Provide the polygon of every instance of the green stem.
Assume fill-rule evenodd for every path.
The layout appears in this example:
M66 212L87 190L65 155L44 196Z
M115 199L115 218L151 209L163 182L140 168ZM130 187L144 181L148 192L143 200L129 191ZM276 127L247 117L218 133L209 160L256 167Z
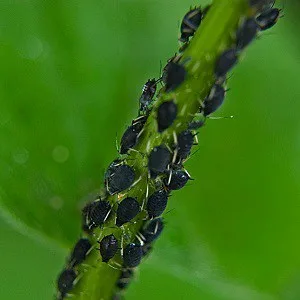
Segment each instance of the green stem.
M140 153L130 151L125 158L126 162L133 167L136 173L142 179L130 191L130 195L134 195L141 203L145 197L148 173L147 168L147 161L149 154L154 147L163 143L171 146L173 142L173 133L177 134L184 130L193 117L199 110L200 101L206 97L215 81L214 74L215 61L222 51L234 45L234 38L241 18L251 14L249 7L246 0L215 0L196 34L183 54L182 61L187 61L185 65L188 75L187 79L175 92L165 93L162 89L145 126L145 130L141 137L136 148ZM101 299L110 300L115 290L116 281L120 274L120 270L113 268L107 264L102 262L98 251L93 249L84 262L78 269L80 279L72 291L74 300L83 299L97 300ZM114 225L114 219L107 222L104 228L95 230L91 239L97 249L97 238L113 233L120 240L126 238L126 243L133 241L143 222L143 217L147 215L142 212L137 223L125 225L123 231ZM178 108L178 115L173 125L162 133L157 133L156 111L158 106L163 102L173 98ZM112 265L123 264L119 253L110 263ZM118 202L118 195L107 197L112 204ZM155 189L149 183L149 194Z

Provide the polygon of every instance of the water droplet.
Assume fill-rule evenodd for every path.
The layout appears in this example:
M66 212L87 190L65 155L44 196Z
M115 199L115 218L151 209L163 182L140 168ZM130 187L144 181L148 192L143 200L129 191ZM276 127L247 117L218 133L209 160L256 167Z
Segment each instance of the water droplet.
M24 148L20 148L13 152L13 159L15 163L16 161L16 163L21 165L26 163L28 161L29 157L29 152Z
M67 147L60 145L59 145L55 147L52 153L53 160L59 163L63 163L66 162L69 157L69 151Z
M57 196L55 196L51 198L50 197L49 202L50 206L56 210L60 210L63 207L64 201L61 197Z

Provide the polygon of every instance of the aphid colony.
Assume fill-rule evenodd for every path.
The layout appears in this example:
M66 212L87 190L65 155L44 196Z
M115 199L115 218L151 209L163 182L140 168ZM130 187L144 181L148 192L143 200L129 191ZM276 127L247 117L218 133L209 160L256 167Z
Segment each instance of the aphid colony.
M224 84L227 74L237 62L240 52L257 36L258 32L272 27L277 21L281 11L273 6L275 1L267 0L249 0L249 4L254 12L254 17L242 19L236 34L235 44L221 53L215 63L215 82L206 98L201 103L198 116L186 126L186 129L176 134L174 130L174 144L162 144L150 149L147 158L147 182L154 182L155 190L143 199L139 199L133 195L126 195L139 180L139 176L133 166L128 164L126 157L132 151L137 151L135 148L143 131L148 118L154 106L157 83L162 82L165 93L172 93L182 84L188 75L184 63L181 63L181 54L188 46L191 39L209 10L210 5L203 9L199 7L191 9L184 17L180 28L181 34L179 39L183 44L180 50L180 54L171 58L163 70L163 75L158 79L149 79L144 85L139 101L139 111L138 116L125 131L121 139L119 152L121 156L110 164L104 176L104 183L105 189L103 195L97 197L93 202L86 204L82 211L82 229L88 235L95 237L93 230L97 228L102 228L108 220L119 231L118 235L113 233L98 238L99 248L93 247L89 238L81 238L75 245L67 262L66 267L57 278L58 299L65 298L80 278L78 266L84 263L87 255L92 251L98 251L103 263L109 263L117 255L122 259L122 265L117 267L121 271L120 276L116 283L116 293L114 297L118 298L119 292L125 289L129 284L134 275L135 268L139 265L143 257L151 251L153 243L162 233L164 226L164 221L161 216L165 211L171 191L183 188L191 178L183 165L190 154L195 141L196 131L204 125L205 119L219 108L223 103L225 96ZM176 122L178 110L175 100L171 98L160 104L154 111L157 127L157 132L161 134ZM135 221L142 221L142 227L133 240L125 242L115 236L122 236L124 228ZM114 195L115 202L107 201ZM137 218L143 212L143 218Z

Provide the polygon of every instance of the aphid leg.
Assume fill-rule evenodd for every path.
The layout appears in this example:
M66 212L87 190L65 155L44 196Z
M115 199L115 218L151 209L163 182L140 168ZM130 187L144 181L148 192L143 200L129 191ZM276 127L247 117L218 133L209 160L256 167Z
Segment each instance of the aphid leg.
M170 170L168 181L167 185L168 184L169 186L172 178L172 170Z

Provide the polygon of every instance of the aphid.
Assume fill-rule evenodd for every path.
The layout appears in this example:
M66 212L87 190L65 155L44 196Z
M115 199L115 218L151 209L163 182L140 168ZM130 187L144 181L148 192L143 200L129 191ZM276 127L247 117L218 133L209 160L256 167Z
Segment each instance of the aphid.
M132 220L140 211L140 206L138 202L135 198L129 197L128 197L123 200L122 200L117 209L116 217L117 215L116 221L116 225L120 227L121 226L126 223Z
M203 125L204 127L205 121L203 120L193 120L195 121L190 122L188 126L188 129L191 130L196 130L202 127Z
M164 102L158 107L157 114L158 131L161 132L170 127L173 123L176 118L177 114L177 106L174 102L173 100L165 102Z
M185 186L189 179L191 179L189 175L186 171L182 170L172 170L171 172L170 170L170 175L169 180L167 177L164 181L167 189L170 190L177 190L182 188Z
M163 213L166 208L168 200L168 194L167 192L163 190L160 190L155 192L148 198L146 208L146 210L148 214L149 218L154 218L159 216Z
M127 189L128 188L134 183L135 175L133 168L128 165L122 164L124 165L118 165L113 168L113 170L111 170L109 175L106 179L106 184L107 190L111 196L112 195L121 192Z
M148 164L148 168L150 173L150 176L153 178L160 174L164 173L171 161L171 154L168 149L165 146L161 145L156 147L154 147L149 156Z
M182 132L177 136L177 146L176 144L177 150L177 156L181 159L186 159L189 155L191 151L191 149L194 144L194 138L195 134L193 134L190 130L186 130Z
M280 12L281 10L277 8L270 8L270 9L263 11L256 19L256 21L262 31L266 30L274 26L277 22L280 16Z
M137 144L138 138L140 134L147 119L147 117L142 117L136 122L133 121L131 126L128 127L124 133L121 139L120 155L121 154L123 154L127 153L128 150L132 148Z
M216 111L222 104L225 98L225 90L223 86L219 84L214 84L208 97L204 99L203 106L201 109L201 112L202 110L204 116L207 116Z
M113 258L119 248L118 247L118 241L114 235L113 234L109 234L111 235L106 236L99 242L98 242L100 245L100 253L102 257L102 262L108 263L107 262L112 258Z
M129 243L125 248L123 252L123 262L125 267L133 268L139 265L141 261L142 257L142 246L134 243Z
M108 216L110 211L111 211L111 206L109 202L108 201L100 200L94 202L89 214L89 223L91 227L96 227L100 226L104 223Z
M91 248L92 246L89 240L85 238L81 238L76 244L73 249L69 262L70 262L70 266L73 267L81 263L85 260L87 253Z
M186 14L183 18L180 29L181 33L180 41L185 43L188 42L189 38L193 36L195 32L200 25L202 20L203 15L201 9L199 8L195 8L186 13Z
M163 219L161 218L157 218L148 222L144 227L140 233L145 243L148 244L152 242L157 239L160 235L164 227Z
M150 79L144 84L141 96L139 100L140 106L140 111L143 113L147 113L152 102L156 91L157 86L157 82L154 77L153 79Z
M61 298L64 298L68 292L72 290L74 282L77 276L74 270L70 269L67 269L61 272L57 280L57 286L58 290L60 293Z
M123 269L119 278L116 284L118 288L122 290L126 288L128 288L127 287L132 279L133 275L134 275L134 271L131 269Z
M162 76L163 81L165 84L165 91L168 92L174 91L175 89L179 87L181 83L185 80L187 73L183 65L173 61L169 61L165 68L164 69L163 78Z
M216 62L215 69L215 75L217 78L224 77L231 69L237 62L237 60L238 58L236 49L232 48L233 49L229 49L223 52L217 60Z
M251 18L247 18L242 24L238 30L237 33L236 37L237 49L240 50L244 49L245 47L249 45L256 36L259 29L258 25L255 20L256 19Z

